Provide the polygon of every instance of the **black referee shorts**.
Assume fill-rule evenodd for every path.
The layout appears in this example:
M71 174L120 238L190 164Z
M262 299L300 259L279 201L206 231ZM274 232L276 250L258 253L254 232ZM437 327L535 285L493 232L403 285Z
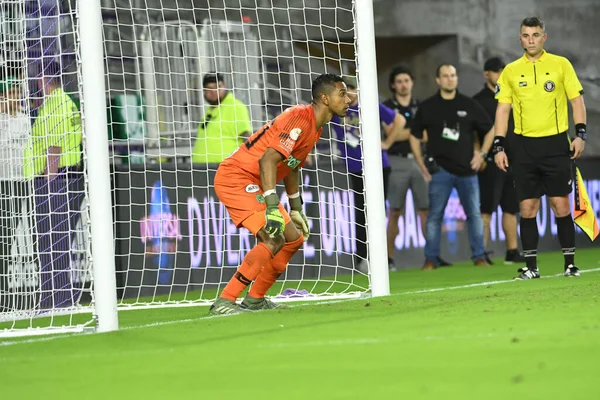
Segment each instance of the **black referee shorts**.
M570 144L567 132L545 137L526 137L519 135L515 135L515 146L510 147L513 153L509 163L512 169L519 201L532 198L540 198L543 194L552 197L562 197L572 192L572 169L573 163L570 157Z
M504 213L515 214L519 212L519 205L512 173L506 173L502 171L495 165L493 161L489 161L485 170L479 173L480 203L480 210L482 214L493 214L500 205Z

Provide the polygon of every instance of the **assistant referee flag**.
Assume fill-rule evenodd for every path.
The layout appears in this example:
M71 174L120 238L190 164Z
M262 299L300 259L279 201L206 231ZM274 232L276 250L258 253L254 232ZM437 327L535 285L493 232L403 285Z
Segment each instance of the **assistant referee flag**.
M591 205L590 200L581 175L579 168L576 168L574 201L573 214L575 224L581 228L587 235L592 242L599 236L599 228L595 213Z

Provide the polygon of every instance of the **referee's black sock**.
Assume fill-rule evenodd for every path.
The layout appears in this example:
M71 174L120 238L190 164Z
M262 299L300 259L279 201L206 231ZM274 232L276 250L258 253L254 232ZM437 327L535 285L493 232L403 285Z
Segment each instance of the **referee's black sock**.
M571 214L563 217L557 217L556 220L559 241L561 245L564 258L565 262L565 268L572 264L574 265L575 243L575 230L574 225Z
M526 265L528 269L537 269L537 249L539 237L536 218L525 218L521 217L520 222L520 233L524 256L526 261Z

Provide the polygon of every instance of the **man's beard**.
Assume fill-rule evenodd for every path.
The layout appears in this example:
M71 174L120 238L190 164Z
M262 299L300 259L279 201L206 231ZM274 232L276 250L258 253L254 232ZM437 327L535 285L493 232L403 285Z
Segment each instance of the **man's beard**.
M214 106L219 104L219 100L213 101L210 100L205 98L205 101L211 105Z
M450 89L448 88L441 88L442 91L446 93L451 93L455 91L457 89L455 88Z

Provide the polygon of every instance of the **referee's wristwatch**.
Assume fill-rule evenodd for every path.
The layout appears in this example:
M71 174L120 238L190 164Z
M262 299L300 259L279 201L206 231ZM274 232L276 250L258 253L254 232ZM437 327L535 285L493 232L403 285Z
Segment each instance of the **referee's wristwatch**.
M487 155L488 153L482 150L480 150L480 154L482 157L482 159L486 160Z
M586 124L580 123L575 125L576 136L584 141L587 139L587 131Z

